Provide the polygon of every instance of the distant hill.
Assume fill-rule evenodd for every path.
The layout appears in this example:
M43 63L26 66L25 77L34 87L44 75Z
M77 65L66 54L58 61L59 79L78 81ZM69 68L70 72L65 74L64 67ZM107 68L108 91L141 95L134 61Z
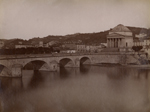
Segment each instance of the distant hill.
M36 37L33 38L28 40L27 42L27 40L19 39L15 39L5 40L5 47L13 48L16 43L17 45L20 41L24 44L30 44L32 43L37 44L40 42L38 41L43 41L45 43L52 41L56 41L60 43L69 42L78 43L91 44L95 44L106 43L107 41L107 36L109 32L111 29L103 32L91 33L79 33L62 36L60 35L55 36L53 35L49 35L45 37L42 38ZM133 34L134 39L136 34L140 34L142 32L147 33L149 38L150 34L150 29L135 27L127 26L132 32Z
M135 37L135 35L142 33L148 34L147 35L149 38L150 36L150 29L142 28L137 27L133 27L127 26L132 32L134 37Z

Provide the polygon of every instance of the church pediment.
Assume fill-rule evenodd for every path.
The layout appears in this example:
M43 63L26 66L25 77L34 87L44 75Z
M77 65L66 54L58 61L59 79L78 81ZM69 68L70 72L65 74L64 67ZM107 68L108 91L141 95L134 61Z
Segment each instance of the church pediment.
M120 36L131 37L132 35L132 33L130 32L109 32L109 35L107 36Z
M120 36L124 36L116 33L111 33L113 34L109 34L108 36L113 37Z

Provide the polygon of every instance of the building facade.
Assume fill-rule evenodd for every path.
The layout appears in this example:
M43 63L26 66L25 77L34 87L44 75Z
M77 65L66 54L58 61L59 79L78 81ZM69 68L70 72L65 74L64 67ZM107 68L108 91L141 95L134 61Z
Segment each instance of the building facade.
M147 47L145 46L149 47L148 46L150 47L150 39L146 39L142 40L136 39L135 41L134 39L133 46L140 46Z
M125 26L120 24L119 25L113 28L109 33L107 37L107 47L110 48L131 48L133 45L133 36L132 32Z
M144 42L145 47L146 46L150 46L150 39L145 39Z
M86 45L84 44L81 44L77 45L77 51L80 52L85 52L86 50Z
M18 44L14 46L16 47L14 48L25 48L34 47L32 45L28 44Z
M1 41L0 39L0 50L4 45L4 41Z
M98 45L91 45L79 44L81 45L77 45L77 52L87 52L92 53L101 52L102 49L106 47L102 44Z

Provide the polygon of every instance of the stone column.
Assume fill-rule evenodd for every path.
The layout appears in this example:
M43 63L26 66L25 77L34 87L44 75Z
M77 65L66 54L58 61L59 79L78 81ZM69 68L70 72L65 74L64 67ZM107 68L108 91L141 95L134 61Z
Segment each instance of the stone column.
M110 38L109 41L109 47L111 47L111 42L110 44L111 40Z
M109 48L110 47L109 44L109 39L107 39L107 47Z
M122 39L120 39L120 47L122 47Z
M113 40L114 46L115 49L115 37Z
M114 46L114 39L112 37L112 49Z
M119 43L118 45L119 41L119 37L117 40L117 46L119 49Z
M115 37L113 40L113 47L115 47Z
M115 49L117 47L116 43L117 39L115 38L114 42L115 44Z
M117 46L117 39L115 37L115 49Z
M111 46L111 39L109 39L109 49Z
M118 47L118 37L116 43L117 45L117 49Z
M118 47L120 47L120 37L118 40Z
M117 46L117 39L115 37L115 49Z

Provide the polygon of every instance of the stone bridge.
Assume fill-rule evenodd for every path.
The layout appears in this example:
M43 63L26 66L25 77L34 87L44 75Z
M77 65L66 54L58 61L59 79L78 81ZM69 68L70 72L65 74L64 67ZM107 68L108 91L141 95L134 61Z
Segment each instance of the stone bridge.
M13 77L21 77L22 75L22 70L27 69L38 70L55 71L59 71L60 67L80 67L80 65L85 64L91 64L110 63L122 64L131 63L136 63L137 61L133 53L125 53L117 52L115 53L106 53L88 54L39 54L17 55L13 55L1 56L0 59L0 76Z

